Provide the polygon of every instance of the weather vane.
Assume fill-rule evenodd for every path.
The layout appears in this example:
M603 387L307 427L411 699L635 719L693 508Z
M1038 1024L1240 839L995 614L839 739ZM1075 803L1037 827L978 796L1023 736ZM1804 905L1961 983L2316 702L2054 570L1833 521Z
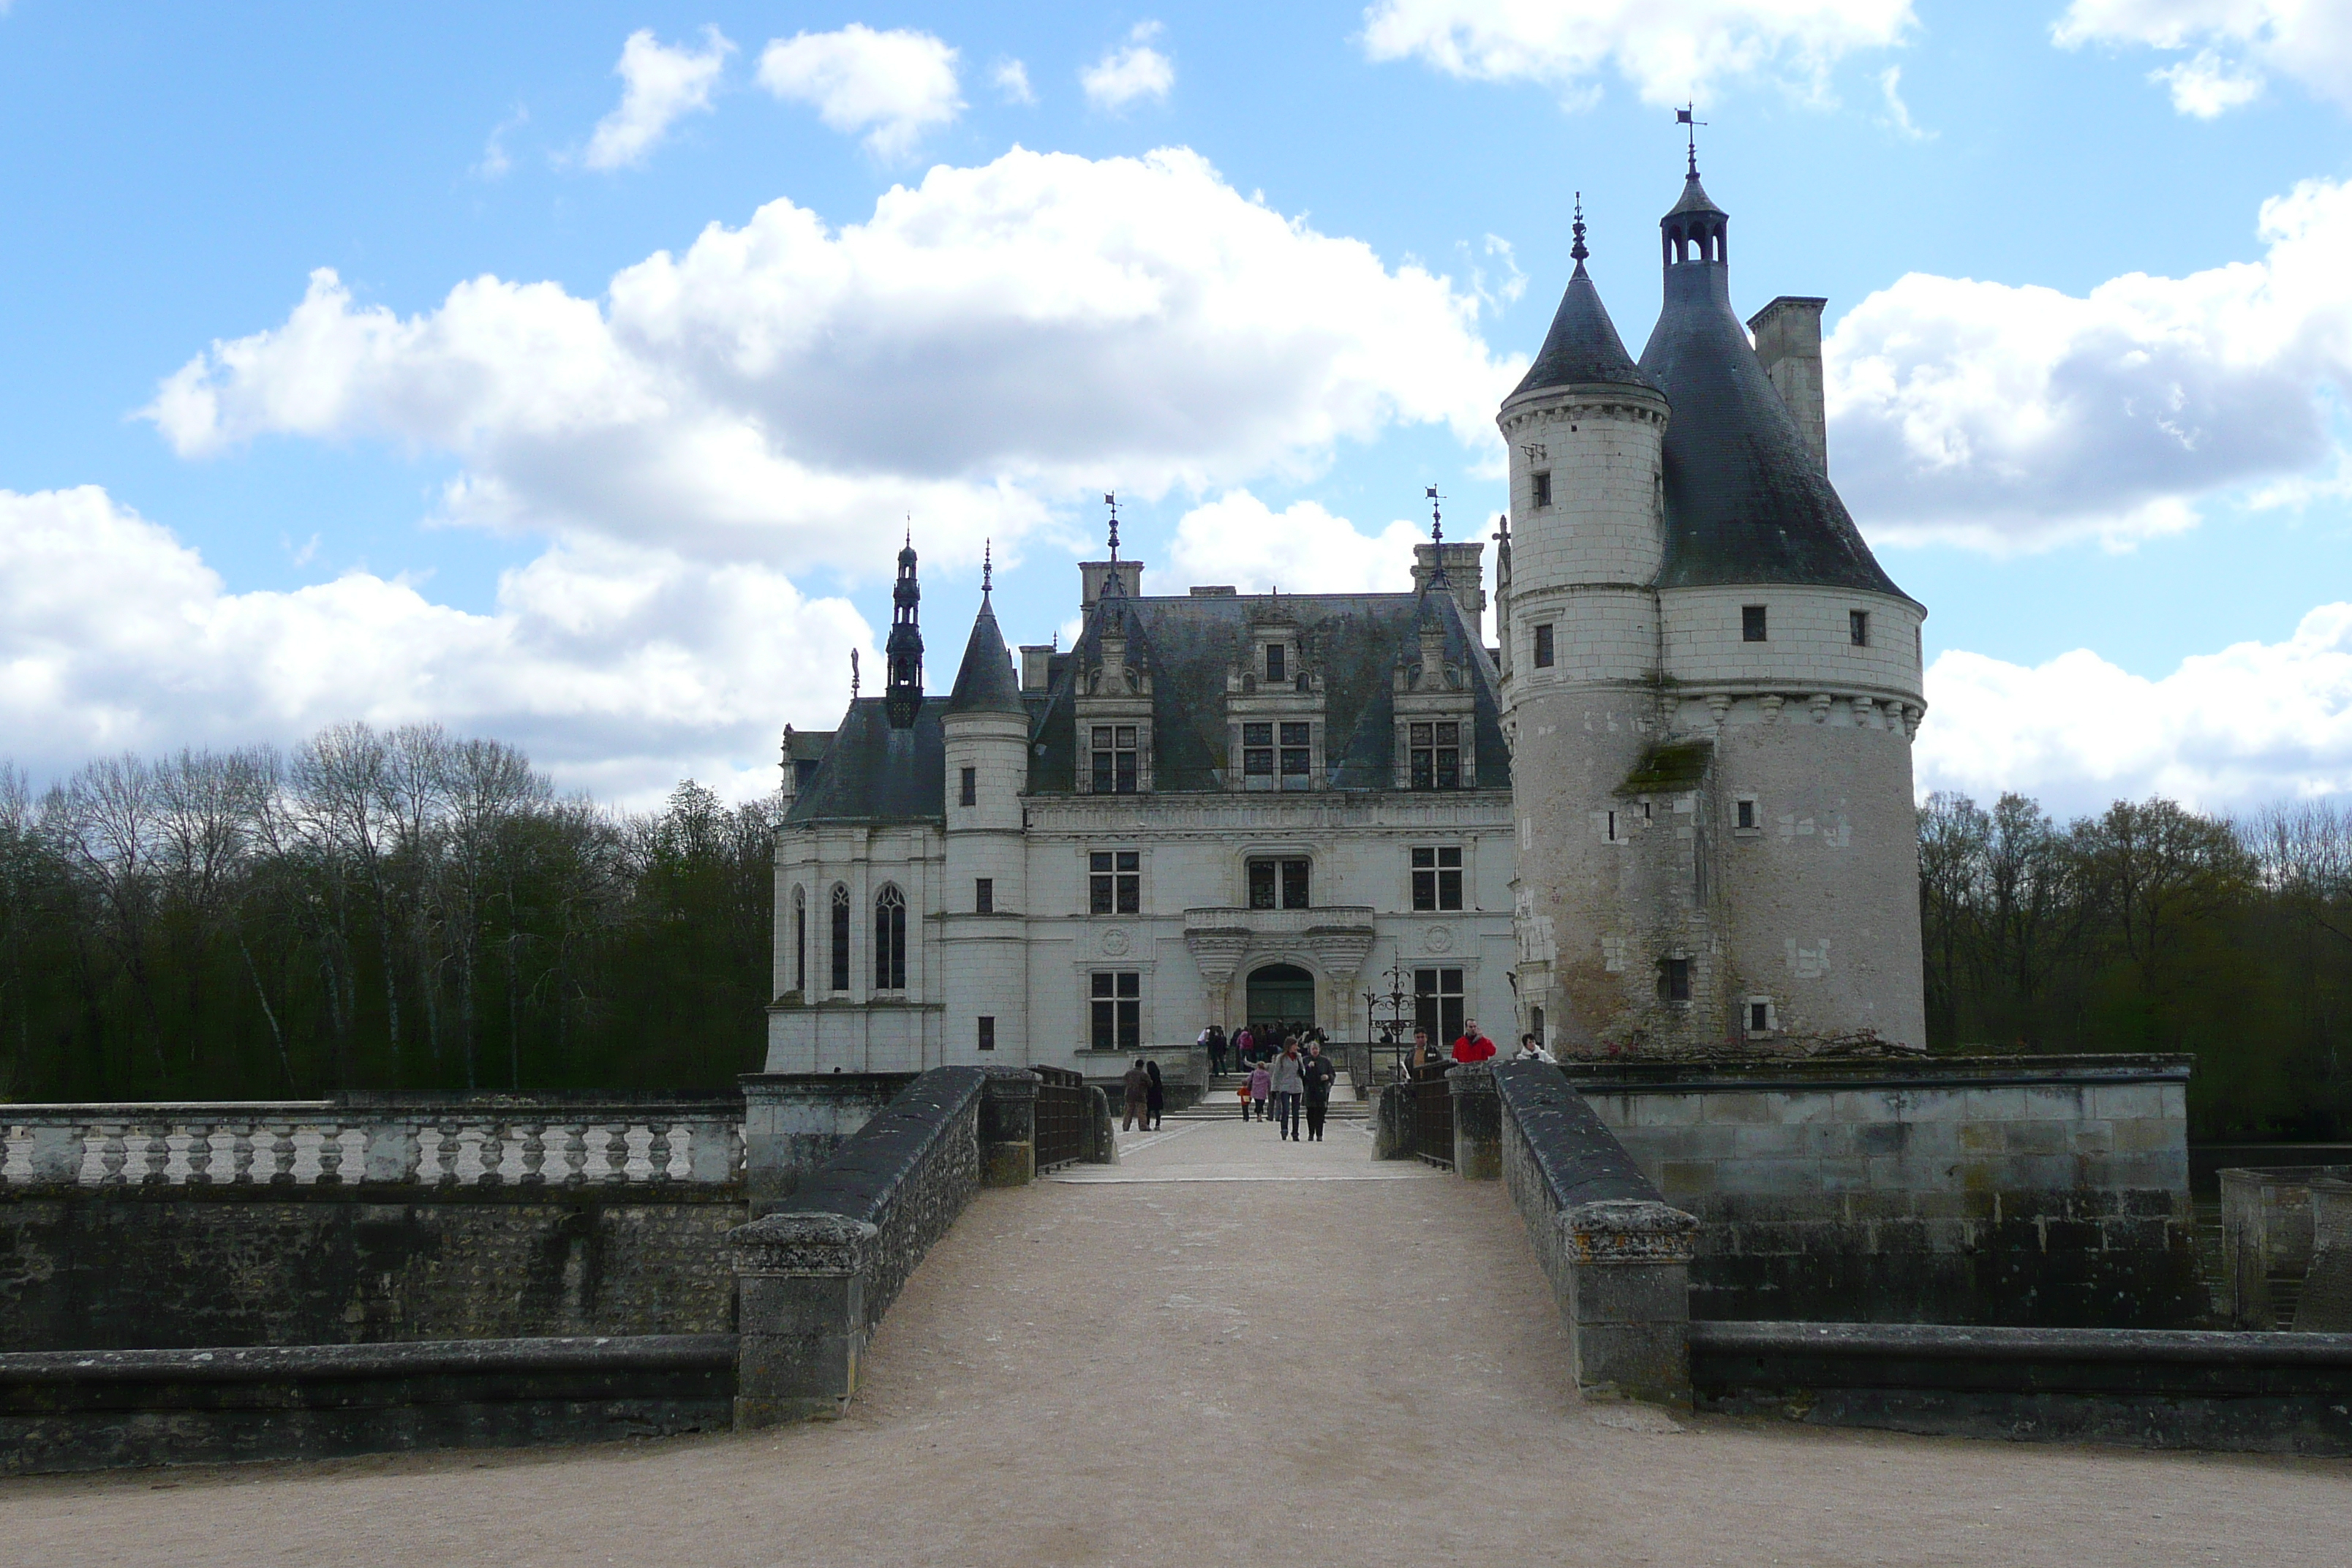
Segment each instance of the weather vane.
M1443 542L1441 502L1443 499L1434 484L1425 488L1426 498L1432 501L1433 523L1433 543L1442 547Z
M1698 173L1696 164L1695 134L1696 128L1707 124L1695 120L1695 100L1683 108L1676 110L1676 122L1689 128L1686 133L1688 140L1688 175L1696 179Z

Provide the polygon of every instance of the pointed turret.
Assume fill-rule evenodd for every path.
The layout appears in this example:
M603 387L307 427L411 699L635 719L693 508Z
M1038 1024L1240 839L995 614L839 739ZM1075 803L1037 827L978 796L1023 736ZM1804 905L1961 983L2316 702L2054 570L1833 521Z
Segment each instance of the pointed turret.
M919 621L919 586L917 575L917 553L912 547L910 530L898 559L898 574L893 592L894 607L893 625L885 647L887 679L885 696L885 713L892 729L911 729L921 710L923 698L922 642Z
M1623 385L1654 389L1626 350L1584 265L1588 256L1580 193L1573 226L1573 272L1543 344L1526 375L1506 401L1506 405L1522 396L1552 387Z
M992 610L992 568L984 559L982 600L954 684L947 711L950 716L985 711L1027 716L1012 658Z

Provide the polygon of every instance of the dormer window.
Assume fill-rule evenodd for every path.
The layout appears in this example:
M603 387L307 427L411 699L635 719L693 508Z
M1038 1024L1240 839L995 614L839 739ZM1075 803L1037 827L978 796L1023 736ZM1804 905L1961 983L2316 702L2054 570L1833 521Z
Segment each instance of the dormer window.
M1270 683L1280 683L1287 679L1286 672L1286 649L1283 644L1270 643L1265 647L1265 678Z
M1458 721L1413 722L1410 727L1412 787L1419 790L1460 788L1460 725Z
M1092 794L1135 794L1138 787L1137 747L1138 731L1134 725L1092 725Z
M1301 789L1309 787L1311 781L1310 725L1307 722L1284 721L1277 726L1281 743L1279 760L1284 789Z
M1273 746L1274 726L1269 722L1253 722L1243 725L1244 751L1244 774L1252 778L1264 778L1270 781L1274 773L1275 759Z

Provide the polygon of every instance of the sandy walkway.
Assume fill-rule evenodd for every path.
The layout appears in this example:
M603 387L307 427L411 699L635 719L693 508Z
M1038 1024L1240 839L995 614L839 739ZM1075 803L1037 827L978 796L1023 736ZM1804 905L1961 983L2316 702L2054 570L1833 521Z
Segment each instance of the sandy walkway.
M438 1456L0 1482L0 1558L13 1563L1557 1563L2308 1564L2352 1563L2352 1464L1964 1442L1686 1418L1576 1400L1545 1287L1500 1188L1394 1166L1370 1180L1365 1135L1337 1126L1326 1145L1290 1146L1238 1121L1171 1127L1106 1176L983 1194L909 1286L874 1348L868 1387L848 1421L776 1433L493 1456Z

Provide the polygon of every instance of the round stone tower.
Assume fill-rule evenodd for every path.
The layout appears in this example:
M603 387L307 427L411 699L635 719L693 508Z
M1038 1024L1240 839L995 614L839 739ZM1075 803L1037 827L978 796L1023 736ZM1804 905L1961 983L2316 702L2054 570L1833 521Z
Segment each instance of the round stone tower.
M1580 264L1534 372L1502 406L1513 476L1512 632L1506 701L1516 737L1522 999L1566 1049L1680 1052L1748 1045L1763 1048L1858 1036L1925 1043L1910 739L1923 712L1919 630L1926 611L1885 577L1827 478L1820 449L1777 390L1729 304L1727 216L1703 190L1694 163L1680 199L1662 221L1664 307L1637 367L1617 367L1605 350L1622 351Z
M1010 654L992 611L988 572L984 566L982 599L942 722L945 795L944 936L946 1016L943 1021L943 1059L950 1063L1021 1066L1029 1061L1024 921L1027 900L1022 797L1026 789L1030 723Z

